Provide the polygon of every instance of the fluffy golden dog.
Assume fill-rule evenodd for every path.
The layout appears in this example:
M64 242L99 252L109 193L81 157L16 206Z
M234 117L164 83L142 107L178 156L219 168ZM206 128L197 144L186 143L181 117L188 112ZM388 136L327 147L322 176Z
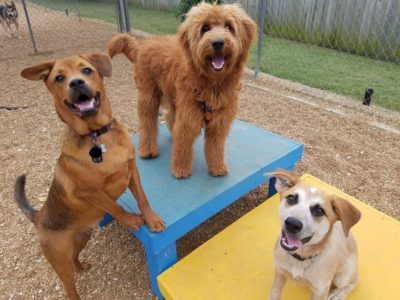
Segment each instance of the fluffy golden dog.
M173 138L172 153L172 174L178 178L185 178L192 174L193 145L202 128L205 127L205 154L209 171L214 176L223 176L229 171L224 159L224 149L226 138L237 111L241 77L248 55L249 48L256 35L257 27L254 22L239 5L216 5L201 3L190 10L175 36L157 36L153 38L139 41L126 34L121 34L114 37L108 42L108 50L111 57L123 52L134 65L134 77L138 91L139 141L139 155L148 158L156 157L159 153L157 142L159 108L161 104L167 108L167 124Z

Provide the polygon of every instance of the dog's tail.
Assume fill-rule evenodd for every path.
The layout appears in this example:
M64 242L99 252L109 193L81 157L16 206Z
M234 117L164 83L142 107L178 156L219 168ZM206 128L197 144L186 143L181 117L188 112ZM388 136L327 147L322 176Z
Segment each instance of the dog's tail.
M133 37L127 34L119 34L115 36L107 43L107 45L108 53L111 58L120 53L122 53L133 63L135 62L136 56L136 52L138 41Z
M25 189L26 175L24 174L17 177L15 185L15 199L17 203L17 204L21 210L29 219L33 224L34 220L34 219L37 212L30 204L27 199L25 193Z

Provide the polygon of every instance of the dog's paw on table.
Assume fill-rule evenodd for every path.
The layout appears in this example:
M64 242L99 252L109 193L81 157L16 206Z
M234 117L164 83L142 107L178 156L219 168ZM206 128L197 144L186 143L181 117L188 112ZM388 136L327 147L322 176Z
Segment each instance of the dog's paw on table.
M223 164L219 166L209 167L209 171L211 175L216 177L219 176L224 176L228 173L229 169L227 165L225 164Z
M178 179L183 179L188 177L191 176L192 172L192 168L186 167L174 167L173 165L172 170L173 177L174 176Z
M142 215L139 215L130 213L126 213L126 214L120 221L128 227L134 230L138 230L142 224L143 225L145 222L145 221Z
M138 150L140 157L147 159L152 159L158 157L159 153L159 151L157 147L143 147L139 146L139 150Z
M145 222L148 226L151 232L160 232L164 230L165 230L166 226L164 221L156 214L152 211L147 212L149 213L143 213L143 214L145 221Z

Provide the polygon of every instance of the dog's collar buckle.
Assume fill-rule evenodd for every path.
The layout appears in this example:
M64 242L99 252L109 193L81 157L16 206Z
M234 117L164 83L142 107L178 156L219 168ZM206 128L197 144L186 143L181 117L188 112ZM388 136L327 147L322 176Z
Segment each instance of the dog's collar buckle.
M307 257L303 257L299 255L296 253L289 253L290 255L298 260L303 262L303 261L307 260L311 260L317 257L318 255L318 254L311 256Z
M211 107L208 106L205 102L201 102L200 105L201 108L204 114L204 118L208 121L211 119L212 115L212 111Z

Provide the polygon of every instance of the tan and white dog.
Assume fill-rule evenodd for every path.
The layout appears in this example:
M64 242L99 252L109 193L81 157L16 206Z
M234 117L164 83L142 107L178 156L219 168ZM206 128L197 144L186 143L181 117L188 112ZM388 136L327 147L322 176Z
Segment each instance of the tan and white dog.
M276 177L276 182L275 186L280 195L279 213L282 226L282 232L276 243L274 250L275 275L270 294L270 300L277 300L281 298L281 294L285 283L288 278L305 285L311 289L311 300L337 300L345 298L358 282L357 244L354 238L350 233L350 228L360 220L361 214L354 206L347 201L335 195L327 195L319 189L303 182L292 172L279 169L274 172L265 175Z

